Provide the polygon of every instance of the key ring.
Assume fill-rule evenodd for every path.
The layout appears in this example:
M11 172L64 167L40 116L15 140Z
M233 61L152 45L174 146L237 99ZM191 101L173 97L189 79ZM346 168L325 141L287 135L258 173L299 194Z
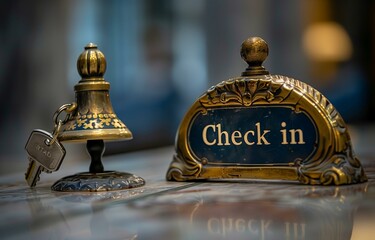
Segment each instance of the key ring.
M69 118L71 113L77 108L77 103L74 102L70 104L65 104L60 107L54 114L53 118L55 125L55 126L59 124L59 122L63 122L61 123L63 124L67 122ZM64 111L68 112L63 121L59 120L58 119L59 115Z
M71 114L77 107L77 103L74 102L70 104L65 104L60 107L54 114L53 118L55 125L54 130L52 134L53 136L52 140L47 140L46 144L49 145L53 144L57 139L58 133L60 132L61 128L62 125L66 123L69 119L71 115ZM65 120L59 120L58 118L61 113L65 111L67 113L64 119Z

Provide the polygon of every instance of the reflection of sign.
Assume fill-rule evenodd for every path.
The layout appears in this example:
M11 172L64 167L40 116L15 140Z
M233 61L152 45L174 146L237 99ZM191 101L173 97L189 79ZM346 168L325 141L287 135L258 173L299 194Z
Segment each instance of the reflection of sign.
M272 219L255 219L251 218L247 219L243 218L227 218L209 218L207 221L207 232L211 235L216 235L219 237L225 238L229 236L236 235L245 236L245 235L253 237L257 239L268 239L271 234L273 240L278 234L281 239L305 239L306 229L306 224L302 222L301 223L295 222L276 222Z
M163 236L175 236L179 239L210 239L214 240L227 239L246 240L250 239L265 240L303 240L350 239L353 231L353 221L358 215L356 211L368 191L368 184L360 184L343 188L327 187L309 187L292 184L283 185L277 184L248 184L231 182L227 183L212 183L186 184L183 188L150 198L141 199L129 205L131 210L143 210L156 209L147 218L147 227L151 224L158 226L157 230L162 233L167 233ZM168 219L162 225L160 219L168 212ZM159 206L155 209L155 201ZM358 225L355 221L354 226Z
M206 158L209 163L229 163L252 164L285 164L294 163L295 160L301 160L305 159L314 152L317 139L316 128L314 124L306 114L302 112L297 113L288 107L254 107L250 108L229 108L208 110L206 114L198 114L191 124L188 140L192 152L199 158Z

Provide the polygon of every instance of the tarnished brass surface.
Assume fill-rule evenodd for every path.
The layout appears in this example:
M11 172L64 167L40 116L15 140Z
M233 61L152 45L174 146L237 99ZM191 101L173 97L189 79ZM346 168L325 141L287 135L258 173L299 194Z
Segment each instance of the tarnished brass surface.
M251 38L242 43L241 56L250 65L241 76L224 81L210 88L207 92L197 99L186 114L181 123L176 137L175 148L176 152L167 172L167 179L178 181L239 178L250 179L271 179L296 180L305 184L337 185L359 183L368 181L360 162L354 154L347 127L343 119L327 98L314 88L300 81L283 76L271 75L261 66L268 54L268 46L261 38ZM267 107L276 106L286 106L292 108L296 112L305 111L312 119L317 129L317 145L314 154L305 159L295 162L290 166L284 166L272 164L257 165L225 164L213 164L205 158L199 158L192 152L188 138L188 134L195 117L199 114L206 114L208 110L213 110L223 108L250 108L259 106Z
M63 124L62 129L58 136L59 141L69 141L84 142L88 140L102 139L103 140L132 139L132 133L118 117L113 110L109 95L110 83L104 80L104 75L106 68L106 61L102 52L98 50L95 44L91 43L84 47L85 49L78 58L77 63L77 68L79 73L82 78L75 86L76 100L77 107L71 112L67 121Z

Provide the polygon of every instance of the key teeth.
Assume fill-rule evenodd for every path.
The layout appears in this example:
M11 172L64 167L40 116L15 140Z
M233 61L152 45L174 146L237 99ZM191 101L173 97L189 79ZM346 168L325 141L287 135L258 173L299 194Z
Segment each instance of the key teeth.
M43 168L42 171L48 174L51 174L53 172L45 168Z
M42 166L41 169L42 172L44 172L48 174L52 173L52 171L51 171L46 168Z
M40 175L38 174L36 178L35 179L35 180L30 187L34 188L36 185L38 181L39 183L40 179Z

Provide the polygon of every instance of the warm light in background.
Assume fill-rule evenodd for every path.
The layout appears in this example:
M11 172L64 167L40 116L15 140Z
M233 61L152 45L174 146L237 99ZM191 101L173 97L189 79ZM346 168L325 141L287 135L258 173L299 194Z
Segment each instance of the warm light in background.
M309 58L310 58L314 61L323 61L340 62L349 60L352 55L352 45L351 40L348 34L344 28L337 23L333 22L322 22L313 24L306 29L303 36L303 46Z

